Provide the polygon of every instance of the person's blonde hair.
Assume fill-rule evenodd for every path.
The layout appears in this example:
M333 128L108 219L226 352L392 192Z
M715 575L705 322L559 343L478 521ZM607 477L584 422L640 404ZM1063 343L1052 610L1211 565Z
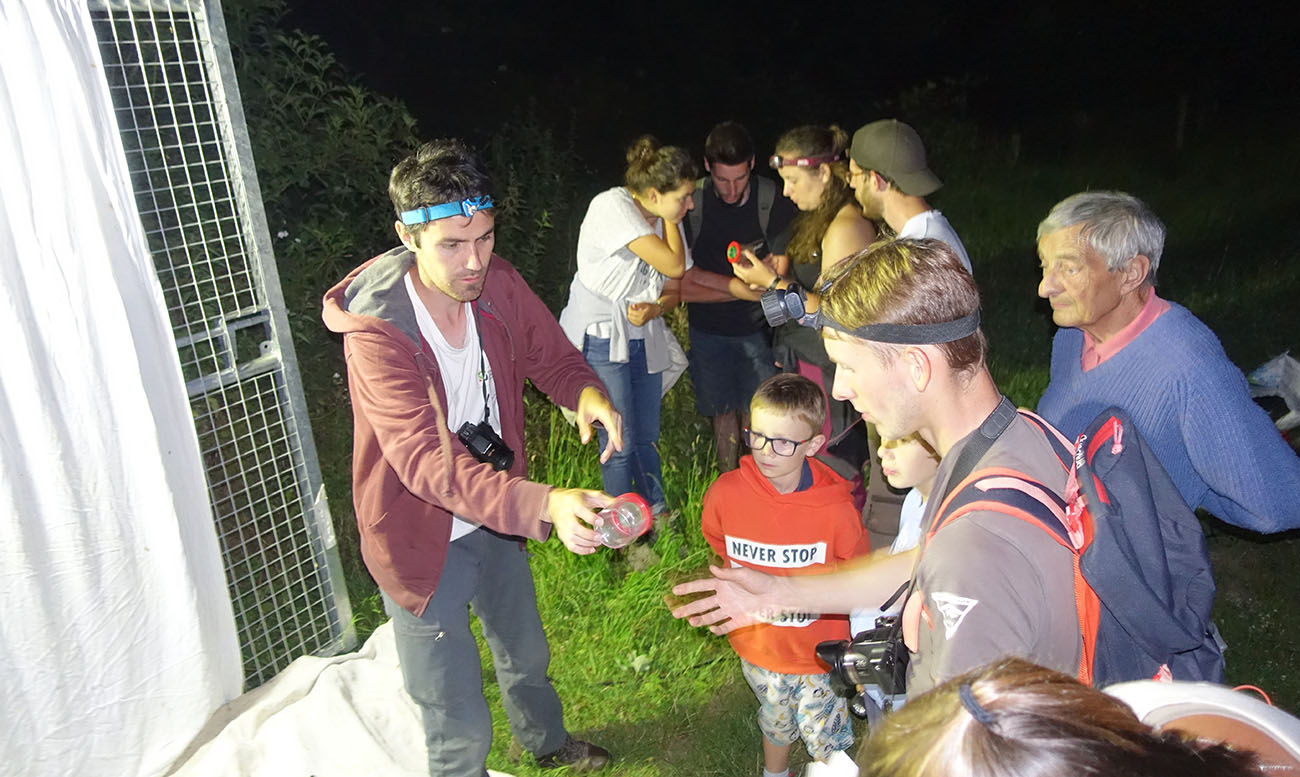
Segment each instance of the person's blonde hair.
M980 300L976 284L955 253L946 243L932 239L880 240L832 267L824 281L830 285L821 300L822 313L846 329L855 329L871 324L935 324L958 320L979 310ZM944 353L951 368L960 371L973 371L985 363L988 342L980 329L972 334L955 341L935 345ZM873 343L889 359L897 347Z
M914 442L922 447L927 454L937 462L941 460L941 456L929 442L924 439L919 431L898 438L882 439L881 444L885 447L893 447Z
M1124 703L1073 678L1017 658L1007 658L947 681L874 725L870 737L857 754L861 777L1185 777L1241 777L1258 774L1253 754L1233 750L1224 745L1198 742L1175 732L1157 732L1140 721Z
M814 434L820 432L827 416L827 402L825 393L816 383L804 376L792 373L780 373L764 381L755 391L750 404L751 413L761 409L785 415L790 415L808 424Z

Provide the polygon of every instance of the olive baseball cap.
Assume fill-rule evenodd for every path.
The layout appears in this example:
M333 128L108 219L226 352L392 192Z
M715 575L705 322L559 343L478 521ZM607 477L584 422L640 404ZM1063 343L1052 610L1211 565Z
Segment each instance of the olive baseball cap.
M904 194L922 197L937 191L942 185L941 180L930 171L927 165L925 149L918 134L912 127L896 119L884 119L867 124L857 130L853 136L850 151L851 158L864 170L873 170L893 181Z

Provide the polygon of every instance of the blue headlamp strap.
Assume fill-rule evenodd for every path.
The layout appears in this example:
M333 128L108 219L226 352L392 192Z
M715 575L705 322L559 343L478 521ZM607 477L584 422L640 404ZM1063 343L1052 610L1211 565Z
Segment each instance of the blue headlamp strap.
M471 217L480 210L494 208L494 203L489 195L477 197L404 211L400 213L401 222L406 226L413 226L454 216L462 216Z
M952 321L929 324L870 324L854 329L847 328L825 315L819 310L816 314L822 326L859 338L875 342L908 345L934 345L957 341L974 333L979 329L980 319L978 310L961 318Z

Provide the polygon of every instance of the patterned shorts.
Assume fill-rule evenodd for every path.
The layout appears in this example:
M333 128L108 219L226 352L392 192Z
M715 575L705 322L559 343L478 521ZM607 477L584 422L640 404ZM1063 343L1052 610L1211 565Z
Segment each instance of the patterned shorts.
M759 700L758 722L763 735L777 745L789 745L801 737L811 758L824 761L835 751L846 751L852 746L854 739L845 699L831 691L828 674L797 675L777 673L754 665L742 659L742 668L745 678Z

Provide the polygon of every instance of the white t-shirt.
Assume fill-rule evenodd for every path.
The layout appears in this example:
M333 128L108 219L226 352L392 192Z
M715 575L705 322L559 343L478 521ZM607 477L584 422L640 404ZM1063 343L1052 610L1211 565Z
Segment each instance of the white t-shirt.
M577 279L589 290L601 297L616 302L626 319L626 305L635 302L655 302L661 294L666 277L634 253L627 245L639 238L651 234L663 237L663 221L659 220L654 227L647 222L627 189L619 185L593 197L581 226L577 248ZM592 311L583 331L596 337L611 338L613 324L607 320L590 320L594 318L606 319L605 311ZM629 339L643 339L642 328L625 322ZM693 264L687 251L685 267L690 268ZM675 226L681 233L682 224Z
M921 524L925 509L925 502L917 488L911 488L906 495L900 512L899 529L890 549L890 554L897 554L917 547L921 534ZM850 634L855 635L862 631L874 628L876 619L883 615L901 613L904 597L900 596L889 610L883 610L877 607L856 610L850 614Z
M972 264L964 246L954 229L940 211L931 209L910 218L899 231L897 237L901 239L906 238L916 239L931 238L939 240L947 244L956 252L964 267L973 274Z
M465 306L466 328L463 345L455 348L449 344L418 295L409 272L404 278L407 291L413 305L418 326L423 337L434 351L447 401L446 414L448 426L454 435L465 422L476 424L483 420L485 407L490 408L490 426L500 435L501 431L500 415L496 389L491 366L483 354L477 328L477 321L471 303L461 303ZM451 537L453 541L477 529L479 524L459 515L454 515ZM485 404L483 383L486 384L487 400ZM486 374L480 377L480 369L485 369Z

